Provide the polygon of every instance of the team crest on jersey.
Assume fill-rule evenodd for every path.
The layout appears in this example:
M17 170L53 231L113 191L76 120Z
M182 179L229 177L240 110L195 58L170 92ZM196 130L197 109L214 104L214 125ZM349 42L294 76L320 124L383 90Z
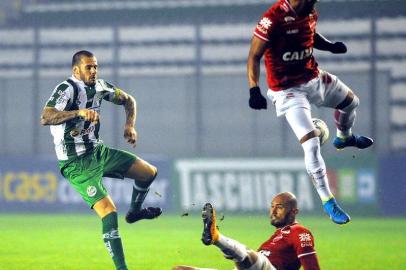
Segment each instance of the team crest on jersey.
M97 191L97 190L95 186L89 186L87 187L87 191L86 191L88 196L90 197L94 197L96 195Z
M312 242L312 238L310 234L311 233L302 233L298 235L299 237L301 247L311 247L313 246Z
M312 239L310 234L308 233L303 233L299 234L299 240L302 242L311 241Z
M264 18L263 17L259 23L259 25L260 25L265 29L270 29L268 28L272 25L272 21L269 19L265 17Z

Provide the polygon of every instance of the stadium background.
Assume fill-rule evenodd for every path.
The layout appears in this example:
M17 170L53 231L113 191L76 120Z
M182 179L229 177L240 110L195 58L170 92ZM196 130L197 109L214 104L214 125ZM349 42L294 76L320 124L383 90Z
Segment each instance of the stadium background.
M297 194L304 216L321 216L320 203L305 173L301 148L284 120L276 117L273 108L260 112L249 109L245 65L252 31L259 17L273 1L255 0L202 0L96 1L19 0L0 2L0 157L0 216L53 213L89 213L85 205L58 172L49 128L40 126L38 117L54 86L69 75L71 56L76 50L87 49L96 53L100 67L100 76L116 84L136 97L138 104L137 130L140 138L135 152L158 166L160 174L146 203L162 205L168 215L179 216L197 212L205 201L211 201L225 214L246 217L265 213L271 197L277 192L291 190ZM336 151L329 143L322 148L329 170L331 184L336 195L353 216L384 219L394 215L400 221L405 220L406 174L404 168L406 161L406 1L322 0L318 5L320 16L318 30L331 40L343 40L350 50L343 56L314 51L320 67L337 75L355 90L361 101L354 131L372 136L375 140L374 147L364 151L352 150ZM124 115L122 109L106 103L103 107L101 135L107 145L132 151L122 138ZM106 179L105 183L120 211L125 211L130 197L129 182ZM314 108L314 116L324 119L334 134L332 110ZM264 71L262 67L262 89L266 89ZM406 266L406 253L400 259Z

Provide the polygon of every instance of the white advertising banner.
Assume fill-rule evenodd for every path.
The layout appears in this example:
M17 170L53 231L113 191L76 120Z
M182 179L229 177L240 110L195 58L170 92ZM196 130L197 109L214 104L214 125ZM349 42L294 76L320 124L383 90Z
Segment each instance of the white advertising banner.
M204 203L209 202L213 203L218 210L237 211L260 211L268 209L272 198L275 194L286 191L293 192L297 197L300 209L306 211L313 211L316 203L314 200L312 183L306 172L303 159L190 159L176 161L175 165L179 178L180 204L183 210L199 210Z

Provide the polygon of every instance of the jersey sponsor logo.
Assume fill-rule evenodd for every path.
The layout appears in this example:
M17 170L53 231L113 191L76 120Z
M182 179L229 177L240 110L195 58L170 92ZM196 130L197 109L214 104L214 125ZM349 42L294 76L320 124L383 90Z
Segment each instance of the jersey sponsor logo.
M75 137L79 135L79 130L78 129L74 129L70 131L70 135L73 137Z
M80 131L77 129L76 128L71 131L70 130L70 135L73 137L79 136L83 136L89 134L95 130L95 126L91 125L93 126L88 127L90 128L80 130Z
M285 17L284 18L285 22L290 22L295 21L295 18L291 16L287 16Z
M288 29L286 33L289 34L295 34L299 33L299 29L289 29L289 31Z
M96 187L94 186L88 186L86 191L88 196L90 197L94 197L96 195L97 191Z
M306 48L306 49L301 51L285 52L282 57L282 58L285 62L302 60L306 58L309 58L312 54L313 50L310 46L310 48Z

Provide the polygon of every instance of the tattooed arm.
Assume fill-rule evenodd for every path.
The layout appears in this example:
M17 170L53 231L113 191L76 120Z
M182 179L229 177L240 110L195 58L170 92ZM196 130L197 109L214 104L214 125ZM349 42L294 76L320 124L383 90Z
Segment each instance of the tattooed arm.
M116 92L112 101L115 104L119 105L123 105L125 110L126 116L126 121L124 131L124 137L127 141L129 143L135 147L136 145L137 137L137 133L135 129L136 115L136 100L132 96L120 89L116 89Z
M86 121L97 122L99 118L99 116L97 112L93 110L85 109L76 110L70 111L60 111L53 107L44 107L44 108L41 115L41 124L44 125L58 125L70 120L74 119L79 117Z

